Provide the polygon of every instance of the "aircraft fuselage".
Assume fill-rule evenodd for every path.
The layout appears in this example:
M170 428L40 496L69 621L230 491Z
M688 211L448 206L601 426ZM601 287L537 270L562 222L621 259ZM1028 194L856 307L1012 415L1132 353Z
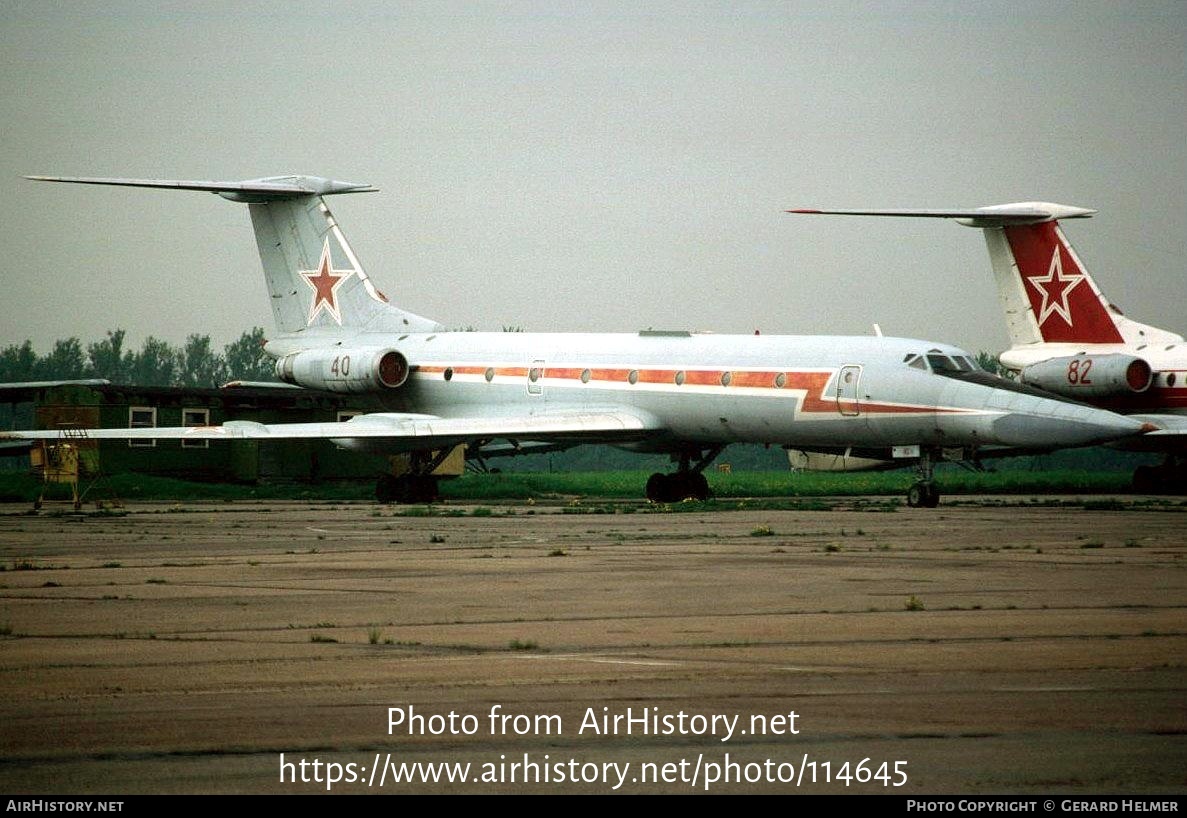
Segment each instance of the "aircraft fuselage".
M333 348L342 353L329 364L340 372L354 349L396 348L409 362L411 374L402 386L379 393L389 411L449 418L545 415L559 411L597 412L628 408L663 433L631 447L664 450L740 442L803 446L836 444L839 439L856 446L1006 446L1083 445L1117 436L1119 430L1107 416L1070 403L943 376L905 363L912 356L938 355L968 361L968 354L956 348L913 339L864 336L749 336L677 333L570 334L454 332L393 334L360 332L348 339L336 337ZM324 346L318 339L299 333L269 341L268 352L278 357Z

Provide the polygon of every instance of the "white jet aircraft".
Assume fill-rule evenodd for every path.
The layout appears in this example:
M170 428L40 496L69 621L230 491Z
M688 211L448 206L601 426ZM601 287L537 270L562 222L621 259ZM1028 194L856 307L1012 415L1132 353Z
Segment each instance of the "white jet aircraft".
M376 489L379 500L425 501L438 494L433 469L453 446L464 445L473 457L601 442L639 451L669 453L678 465L674 473L650 476L646 497L661 502L709 496L703 470L729 442L752 442L811 450L850 445L919 465L919 479L907 494L910 505L934 507L939 499L932 468L941 459L974 459L987 450L1046 450L1112 441L1153 431L1150 424L1046 395L979 371L962 349L928 341L883 337L728 335L647 331L636 334L571 334L448 332L442 325L392 305L364 270L325 203L328 195L373 191L371 186L298 175L235 182L39 177L35 180L207 191L249 206L278 333L266 345L281 380L307 389L376 394L388 409L337 423L258 423L234 420L215 427L87 430L91 438L173 438L328 439L350 449L413 453L414 472L401 477L383 476ZM0 433L0 438L53 438L57 431Z
M1121 449L1164 452L1167 460L1158 467L1140 466L1134 473L1135 490L1183 492L1187 487L1187 345L1181 335L1133 321L1107 300L1062 231L1058 220L1092 217L1096 210L1044 202L1024 202L961 210L795 210L791 213L942 218L983 230L1012 346L1000 355L1002 365L1018 373L1019 381L1049 393L1129 415L1160 427L1155 433L1113 444Z

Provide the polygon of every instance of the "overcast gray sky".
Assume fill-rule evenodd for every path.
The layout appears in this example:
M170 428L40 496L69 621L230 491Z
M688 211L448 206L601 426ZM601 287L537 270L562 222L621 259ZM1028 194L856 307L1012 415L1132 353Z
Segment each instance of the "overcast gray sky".
M136 347L149 334L176 342L196 331L222 344L271 318L246 208L206 194L72 187L24 182L22 174L238 179L295 172L376 184L381 193L335 197L330 203L365 267L394 302L449 325L496 329L506 323L540 331L630 331L647 327L771 333L865 333L878 321L885 332L997 351L1007 344L980 232L942 222L794 217L781 212L789 207L961 207L1034 199L1098 208L1099 216L1065 228L1104 289L1132 318L1185 332L1184 254L1187 237L1187 2L890 2L572 3L322 2L310 3L0 2L0 186L8 259L0 308L0 347L30 338L43 354L58 337L101 338L105 330L123 327Z

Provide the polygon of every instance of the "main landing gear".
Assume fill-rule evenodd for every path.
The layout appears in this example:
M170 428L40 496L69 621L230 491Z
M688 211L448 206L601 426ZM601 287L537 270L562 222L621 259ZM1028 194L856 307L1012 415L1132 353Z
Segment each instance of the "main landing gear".
M438 479L433 473L453 450L446 448L438 452L413 452L409 458L409 471L399 475L385 474L379 478L375 489L376 499L381 503L415 504L436 502L439 498Z
M679 464L677 472L669 474L657 473L652 474L646 484L646 498L650 501L658 503L667 503L678 502L688 499L703 501L709 499L709 487L703 471L721 452L725 446L715 446L702 453L700 450L682 450L679 455Z
M940 498L940 492L934 480L934 464L935 452L923 450L917 468L919 479L908 489L907 500L908 506L914 508L937 508Z
M1165 461L1157 466L1140 466L1134 472L1132 480L1133 490L1138 493L1149 494L1187 494L1187 460L1175 454L1168 454Z
M433 475L405 474L397 476L385 474L379 478L375 491L377 502L388 504L392 503L403 504L430 503L439 500L438 481Z

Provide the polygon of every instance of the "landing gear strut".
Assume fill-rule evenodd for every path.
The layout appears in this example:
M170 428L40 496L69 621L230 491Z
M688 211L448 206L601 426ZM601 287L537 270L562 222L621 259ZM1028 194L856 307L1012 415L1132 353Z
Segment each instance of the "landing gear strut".
M686 499L703 501L709 499L709 488L703 471L720 453L725 446L715 446L703 452L699 450L684 450L680 452L678 470L673 474L653 473L646 483L646 498L650 501L658 503L679 502Z
M415 452L410 455L408 472L399 475L385 474L379 478L375 490L377 502L403 504L430 503L439 500L438 479L433 472L452 451L447 448L437 452Z
M907 496L908 507L916 508L920 507L929 508L934 508L938 506L940 495L939 490L934 481L934 466L935 452L925 449L921 453L917 469L920 478L910 487Z
M1134 471L1132 484L1134 492L1152 494L1180 494L1187 493L1187 460L1174 454L1168 454L1165 461L1157 466L1140 466Z

